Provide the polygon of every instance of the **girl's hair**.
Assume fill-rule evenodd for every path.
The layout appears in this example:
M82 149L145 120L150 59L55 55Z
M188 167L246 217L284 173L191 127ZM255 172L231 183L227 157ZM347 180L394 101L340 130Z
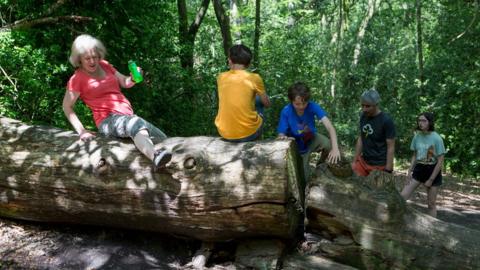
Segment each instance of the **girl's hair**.
M308 101L310 98L310 90L307 85L302 82L296 82L288 88L288 97L290 101L294 101L297 96L301 97L304 101Z
M82 34L75 39L72 45L69 60L72 66L76 68L80 66L80 57L86 52L92 49L95 49L100 59L104 59L105 55L106 55L106 51L105 47L101 41L87 34Z
M434 125L434 114L430 112L422 112L417 118L417 122L416 129L419 130L420 130L420 128L418 124L418 119L420 116L424 116L428 121L428 131L433 131L435 130Z

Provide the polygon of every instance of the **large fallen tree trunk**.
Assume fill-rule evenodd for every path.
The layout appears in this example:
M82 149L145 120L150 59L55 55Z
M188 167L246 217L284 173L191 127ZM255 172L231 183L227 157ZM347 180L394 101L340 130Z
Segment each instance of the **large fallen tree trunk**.
M88 142L79 141L78 136L71 132L49 127L29 126L9 118L0 118L0 215L12 218L48 222L62 222L111 226L156 231L210 241L219 241L250 236L269 236L292 239L298 226L302 211L301 172L293 141L268 141L234 144L210 137L170 138L155 146L172 150L173 157L164 170L158 172L153 169L150 161L143 156L129 140L118 140L100 137Z
M351 238L353 245L348 245L348 241L342 241L347 244L327 247L324 253L329 253L328 248L334 257L345 264L368 269L376 268L387 269L480 269L480 231L441 221L418 211L408 206L397 191L394 183L401 179L385 172L374 172L368 178L358 177L335 177L326 166L320 166L316 172L316 176L309 185L305 203L307 208L308 225L311 229L319 231L328 236L335 242L339 239Z

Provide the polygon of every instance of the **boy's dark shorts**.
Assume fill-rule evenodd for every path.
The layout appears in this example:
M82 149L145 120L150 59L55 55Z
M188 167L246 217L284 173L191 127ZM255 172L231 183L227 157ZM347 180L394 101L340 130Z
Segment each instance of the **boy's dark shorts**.
M412 178L419 182L424 183L429 179L436 165L437 164L423 164L417 163L413 169ZM441 171L440 171L437 176L434 180L432 184L432 186L440 186L442 183L442 176Z

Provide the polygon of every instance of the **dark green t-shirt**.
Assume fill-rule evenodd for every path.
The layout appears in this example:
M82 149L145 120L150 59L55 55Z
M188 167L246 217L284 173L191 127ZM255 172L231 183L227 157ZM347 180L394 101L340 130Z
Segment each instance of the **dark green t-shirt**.
M387 155L387 146L386 139L395 139L395 126L393 121L389 115L381 111L379 114L373 117L368 117L362 113L360 119L360 129L362 144L362 158L370 165L382 166L386 165Z

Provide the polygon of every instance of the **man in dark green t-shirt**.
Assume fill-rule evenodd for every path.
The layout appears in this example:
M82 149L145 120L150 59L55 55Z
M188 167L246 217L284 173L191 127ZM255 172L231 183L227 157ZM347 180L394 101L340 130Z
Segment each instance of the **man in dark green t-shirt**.
M393 170L393 163L395 143L395 126L393 121L387 113L381 111L378 105L380 101L380 97L378 93L375 89L365 90L361 97L362 112L360 118L360 135L357 141L355 149L355 157L352 166L353 171L360 176L367 176L373 170L383 170L391 173Z

